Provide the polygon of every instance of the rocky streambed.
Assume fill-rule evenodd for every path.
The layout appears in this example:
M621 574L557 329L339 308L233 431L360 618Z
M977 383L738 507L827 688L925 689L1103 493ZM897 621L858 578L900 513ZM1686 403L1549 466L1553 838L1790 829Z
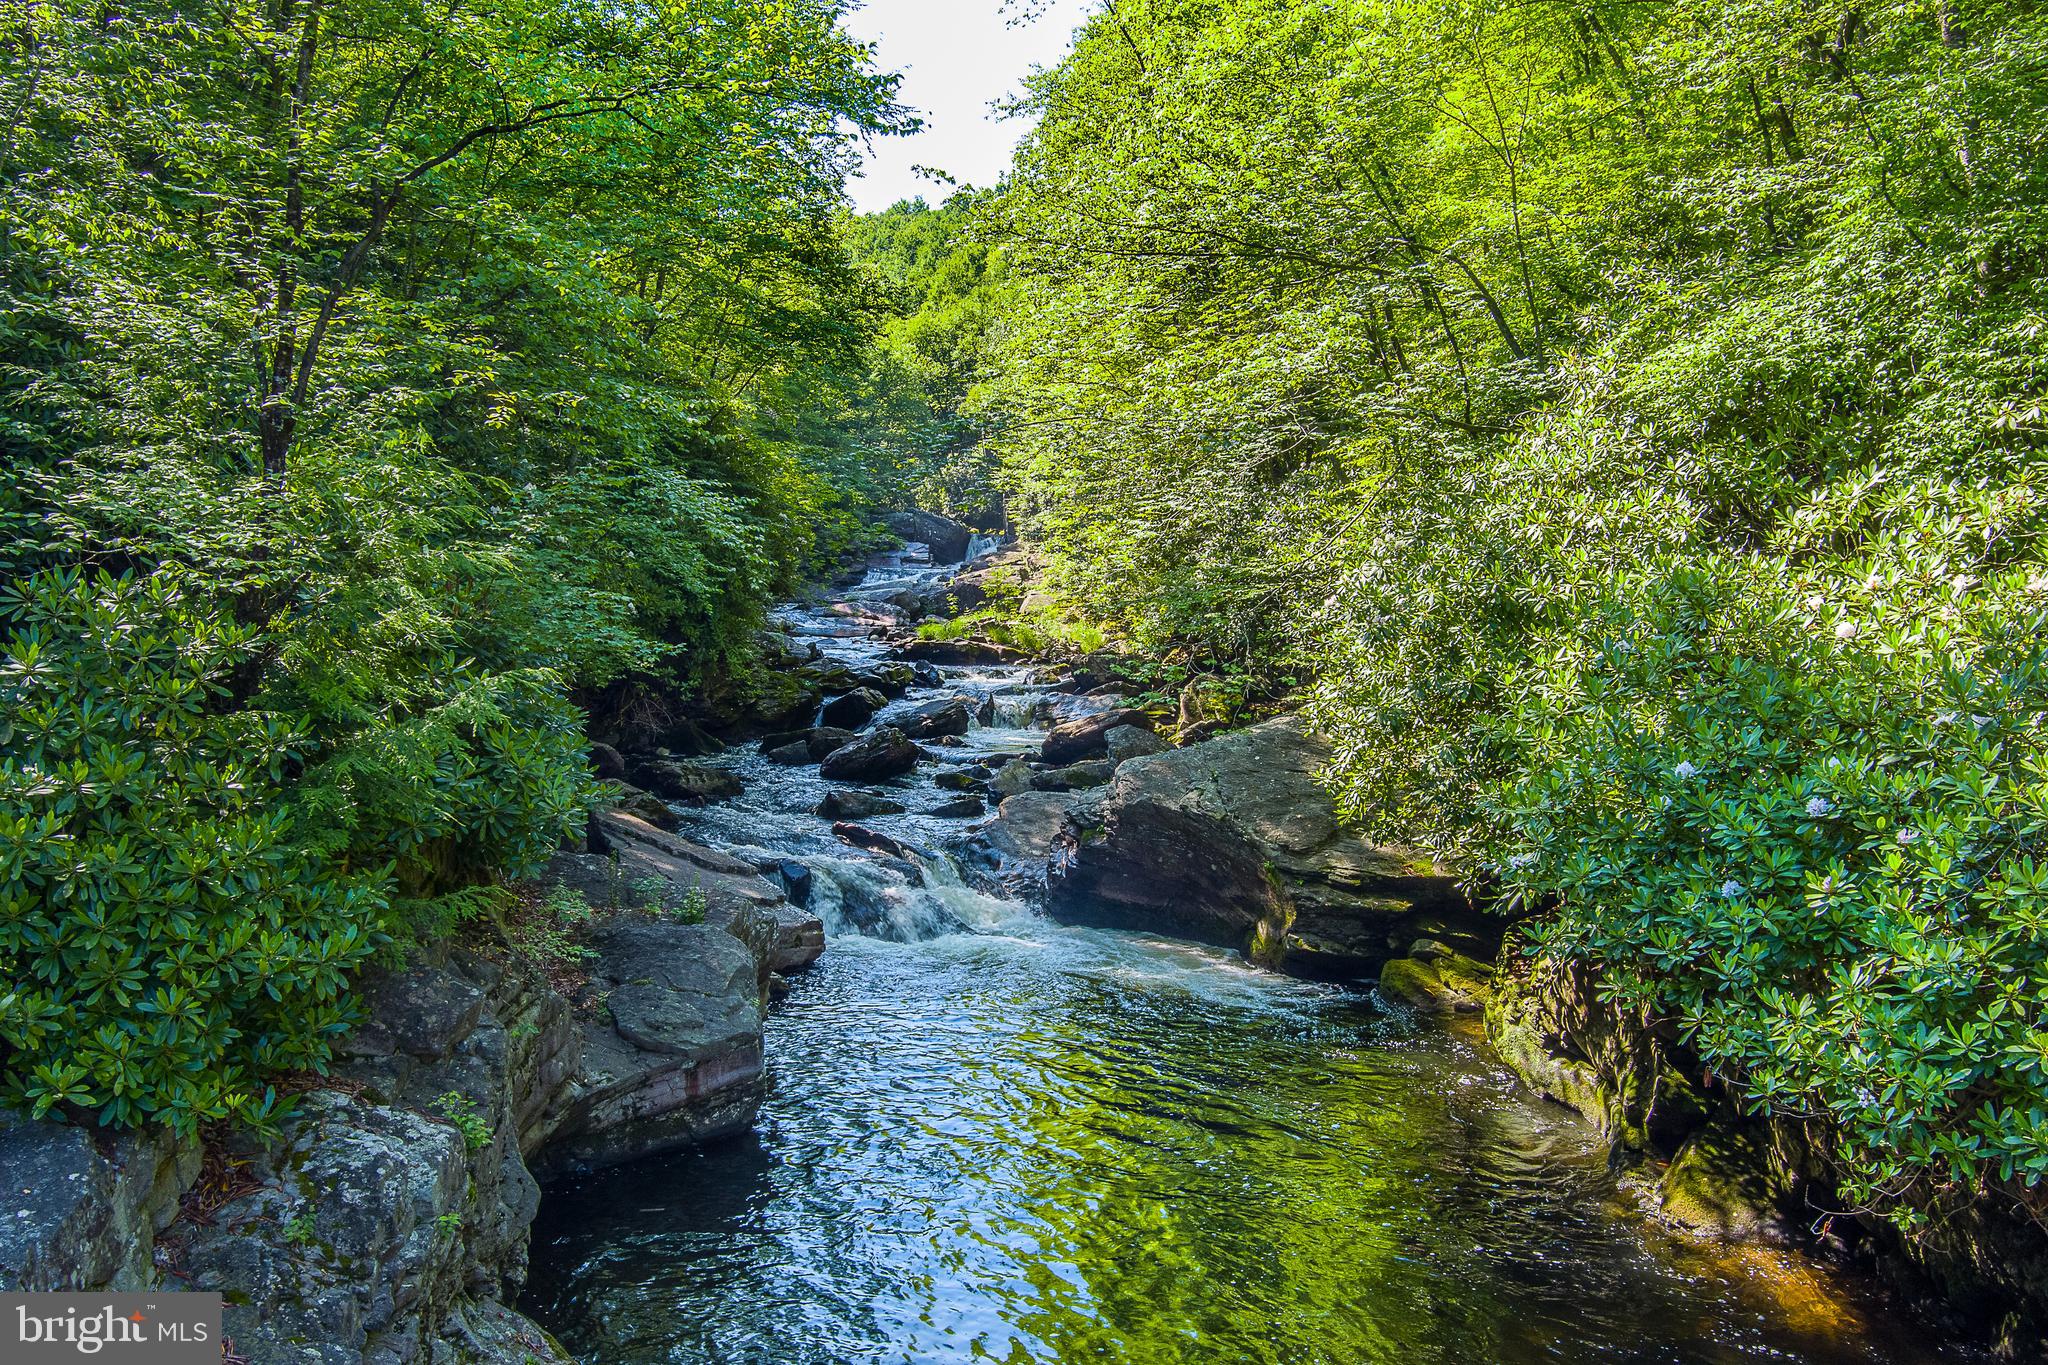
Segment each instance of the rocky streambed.
M1766 1244L1791 1186L1752 1179L1754 1150L1701 1136L1716 1096L1684 1095L1670 1058L1569 990L1494 970L1499 928L1421 857L1359 840L1330 816L1314 741L1287 719L1173 748L1109 678L1033 664L987 642L916 640L911 621L975 605L982 541L919 521L899 528L937 544L881 557L777 623L771 676L705 714L622 720L594 755L620 796L550 868L542 895L584 909L577 950L555 961L475 949L367 981L371 1020L277 1138L211 1149L32 1124L0 1130L0 1168L21 1181L21 1215L0 1225L0 1287L222 1288L238 1357L259 1362L428 1362L1253 1361L1923 1361L1950 1357L1856 1281ZM1614 1157L1662 1143L1682 1181Z

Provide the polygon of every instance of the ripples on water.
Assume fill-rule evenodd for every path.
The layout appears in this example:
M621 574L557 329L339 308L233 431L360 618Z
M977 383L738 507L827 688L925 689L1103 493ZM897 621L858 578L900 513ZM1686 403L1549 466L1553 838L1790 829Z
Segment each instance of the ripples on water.
M774 1081L756 1136L610 1172L551 1192L536 1233L530 1307L590 1365L971 1361L1036 1362L1541 1362L1925 1361L1934 1357L1879 1342L1817 1273L1769 1254L1731 1258L1648 1243L1578 1121L1521 1095L1463 1041L1374 1012L1361 998L1260 973L1202 950L1019 919L994 931L906 945L842 938L796 987L769 1027Z
M836 936L769 1021L770 1091L754 1135L551 1189L536 1228L527 1307L588 1365L799 1365L976 1361L1124 1365L1454 1365L1931 1362L1898 1320L1862 1318L1844 1288L1796 1259L1761 1251L1714 1251L1657 1234L1613 1180L1586 1127L1562 1110L1530 1099L1459 1037L1374 1010L1366 998L1257 971L1211 950L1054 924L961 886L945 858L895 869L846 848L810 809L827 788L814 769L784 769L735 750L746 796L689 813L693 838L808 863ZM994 758L1036 748L1046 695L1020 668L948 669L945 692L992 699L992 720L945 758ZM940 571L891 560L843 602L790 613L789 625L855 665L879 656L860 607ZM891 785L910 813L865 822L921 848L942 846L961 826L922 814L943 798L925 775ZM886 942L845 932L855 926L920 942Z

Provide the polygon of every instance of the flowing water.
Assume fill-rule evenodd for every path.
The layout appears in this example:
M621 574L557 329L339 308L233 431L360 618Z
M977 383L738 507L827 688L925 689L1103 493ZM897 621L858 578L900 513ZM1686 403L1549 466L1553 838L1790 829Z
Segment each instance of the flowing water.
M1714 1248L1658 1232L1575 1116L1524 1095L1472 1037L1378 1007L1372 997L1258 972L1225 953L1134 935L1056 926L1019 904L970 891L941 850L961 826L923 814L943 798L925 771L897 785L910 814L864 822L928 853L913 866L847 849L810 810L826 788L813 769L790 770L735 752L750 789L741 800L691 813L695 838L809 864L833 938L820 964L797 979L769 1023L770 1091L754 1134L555 1187L543 1203L526 1306L588 1365L784 1365L929 1361L1482 1365L1486 1362L1925 1362L1952 1358L1842 1279L1780 1252ZM1047 699L1021 669L948 669L943 690L987 700L991 720L948 758L1032 749ZM845 600L791 616L789 625L856 664L878 657L865 607L937 571L891 559Z

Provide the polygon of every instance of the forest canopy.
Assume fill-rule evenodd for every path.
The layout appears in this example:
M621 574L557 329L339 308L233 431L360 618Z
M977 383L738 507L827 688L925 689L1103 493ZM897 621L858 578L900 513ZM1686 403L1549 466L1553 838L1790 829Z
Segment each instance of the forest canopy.
M831 3L675 0L647 5L275 0L208 8L9 0L0 7L0 615L7 710L0 741L0 1099L38 1113L69 1106L117 1123L262 1116L266 1072L317 1065L350 1021L347 977L378 945L432 925L440 899L480 877L519 876L582 822L588 786L584 712L628 690L742 672L765 606L865 534L867 502L884 490L832 417L865 390L886 291L845 249L843 187L857 140L910 122Z
M1910 1221L1933 1192L2048 1176L2048 733L2044 733L2043 439L2048 437L2048 26L2031 3L1470 4L1459 1L1112 0L1031 96L1042 120L988 216L1015 294L984 382L1014 503L1072 601L1226 698L1305 705L1336 749L1342 798L1375 834L1428 848L1542 916L1539 947L1594 968L1620 1002L1678 1023L1714 1073L1737 1078L1754 1103L1838 1128L1865 1198Z

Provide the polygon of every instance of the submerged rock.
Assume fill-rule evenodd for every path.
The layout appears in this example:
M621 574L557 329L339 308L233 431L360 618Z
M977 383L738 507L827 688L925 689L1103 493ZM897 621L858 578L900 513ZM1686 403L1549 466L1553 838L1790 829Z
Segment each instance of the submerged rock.
M1089 821L1070 820L1052 852L1047 907L1061 920L1152 930L1242 949L1255 960L1307 975L1356 979L1368 977L1411 941L1422 921L1461 913L1466 905L1452 878L1412 851L1370 844L1342 825L1317 777L1327 756L1297 720L1289 717L1193 746L1130 760L1119 767Z

